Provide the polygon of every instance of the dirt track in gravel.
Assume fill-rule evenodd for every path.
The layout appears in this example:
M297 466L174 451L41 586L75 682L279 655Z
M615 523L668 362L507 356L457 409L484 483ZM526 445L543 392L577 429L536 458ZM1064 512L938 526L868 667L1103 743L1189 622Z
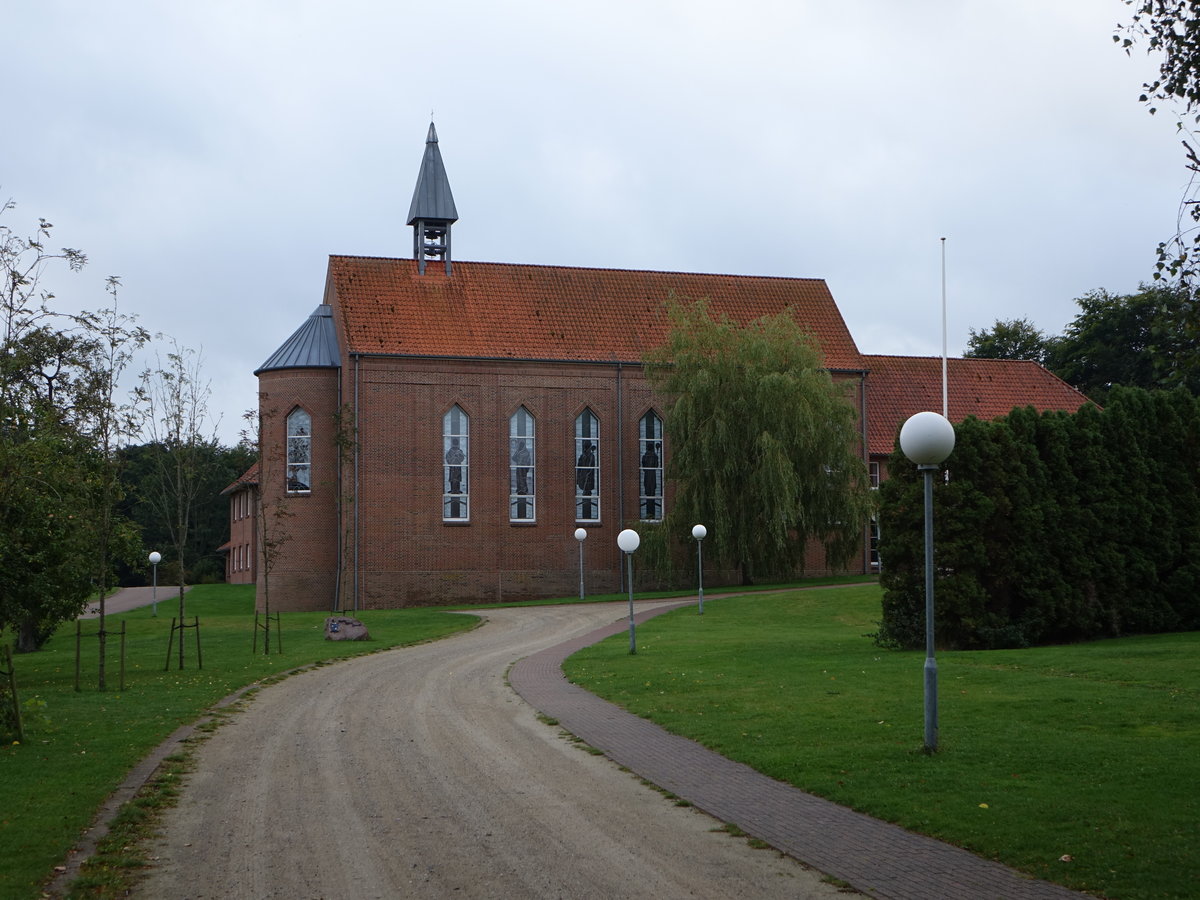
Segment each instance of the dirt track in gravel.
M464 897L468 898L831 897L839 893L817 873L775 853L712 830L720 824L695 810L678 807L607 760L586 753L543 722L505 683L505 672L513 661L622 617L621 605L605 605L488 610L484 627L444 641L378 654L306 672L264 689L199 748L195 770L151 854L159 858L135 895L144 898L339 898Z

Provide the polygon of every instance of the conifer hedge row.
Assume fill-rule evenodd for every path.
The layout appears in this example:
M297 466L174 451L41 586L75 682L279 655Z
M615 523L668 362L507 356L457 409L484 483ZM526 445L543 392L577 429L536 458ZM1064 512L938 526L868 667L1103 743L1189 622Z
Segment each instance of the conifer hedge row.
M1089 405L1072 414L1019 409L992 423L970 418L956 427L956 447L945 465L950 477L934 476L935 582L935 632L939 647L963 649L1019 647L1139 633L1200 629L1200 400L1182 388L1171 392L1115 388L1104 410ZM880 553L882 562L883 618L877 640L883 645L915 648L924 646L923 486L914 466L896 449L889 463L889 478L880 489Z

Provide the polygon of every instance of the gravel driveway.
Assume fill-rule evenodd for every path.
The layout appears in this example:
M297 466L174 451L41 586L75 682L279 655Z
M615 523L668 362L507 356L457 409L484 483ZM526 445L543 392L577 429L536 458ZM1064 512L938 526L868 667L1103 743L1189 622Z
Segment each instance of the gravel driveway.
M517 898L832 897L840 892L810 869L712 829L719 823L693 810L676 806L604 758L589 755L546 724L506 685L505 672L515 660L621 618L620 604L488 610L484 627L457 637L315 669L264 689L202 746L178 806L167 814L153 869L135 895L144 898L381 898L414 897Z

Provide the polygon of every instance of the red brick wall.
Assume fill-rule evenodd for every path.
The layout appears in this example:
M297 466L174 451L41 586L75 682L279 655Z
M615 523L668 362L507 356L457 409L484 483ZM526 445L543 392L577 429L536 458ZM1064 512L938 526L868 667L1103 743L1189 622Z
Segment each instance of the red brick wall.
M584 548L589 593L621 590L621 555L615 544L618 531L637 520L639 471L638 422L650 407L663 414L638 367L509 362L361 359L357 379L359 430L357 542L360 573L358 606L366 608L405 606L441 602L489 602L553 595L571 595L578 590L578 545L572 533L581 524L590 532ZM456 402L470 417L470 523L442 522L442 418ZM509 522L508 418L523 405L536 419L537 514L534 524ZM575 522L575 417L589 407L600 421L600 524ZM826 571L824 554L817 547L809 553L808 571ZM349 368L345 394L355 396L354 371Z
M579 584L577 526L589 531L584 547L587 592L608 593L623 589L617 532L637 521L639 485L638 423L649 408L665 415L637 366L364 357L351 360L341 372L341 401L348 433L357 435L341 455L341 508L337 495L339 463L333 419L339 407L338 378L335 370L288 370L263 373L260 379L263 457L260 484L268 508L283 497L287 514L281 525L288 535L269 578L273 610L333 608L349 609L390 608L451 602L476 603L577 594ZM449 524L442 519L443 416L456 403L469 417L470 519ZM509 417L522 405L536 420L536 519L530 524L509 521ZM600 430L600 523L575 522L575 418L587 407L598 417ZM286 415L298 404L311 413L313 424L313 482L311 495L284 495L283 454ZM814 545L806 555L806 571L813 574L829 571L822 549ZM635 555L635 588L652 587L653 576L639 568ZM263 607L266 574L259 558L259 608ZM716 585L736 574L710 571L705 579ZM343 550L339 580L339 539Z
M615 367L583 367L548 364L459 362L448 372L445 363L419 360L363 359L359 376L359 514L360 606L389 607L455 600L478 602L572 593L578 589L578 546L574 537L575 417L587 406L599 417L601 441L600 468L601 523L589 525L585 553L589 591L619 590L617 532L637 515L637 421L649 406L649 394L638 372L625 369L621 372L624 438L624 517L619 504L617 446L617 373ZM470 416L470 522L442 522L442 419L455 402ZM523 405L536 420L535 466L536 516L534 523L509 523L509 417Z
M338 457L335 444L335 415L338 409L338 369L294 369L263 372L259 380L260 442L259 490L267 513L259 522L260 545L257 572L257 595L260 612L266 604L269 578L269 598L272 611L334 609L338 564ZM309 494L290 494L285 491L286 468L284 454L286 439L286 417L297 405L309 412L312 422L312 482ZM264 559L261 540L279 540L275 562L269 568ZM281 502L284 515L272 515Z
M252 584L257 582L258 545L256 524L258 515L257 490L253 485L246 485L232 492L229 497L230 521L230 539L226 562L226 582L236 584Z

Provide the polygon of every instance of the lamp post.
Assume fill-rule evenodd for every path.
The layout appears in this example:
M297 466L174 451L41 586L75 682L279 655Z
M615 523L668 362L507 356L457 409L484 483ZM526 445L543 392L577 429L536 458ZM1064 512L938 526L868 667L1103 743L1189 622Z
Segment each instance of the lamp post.
M945 417L933 412L919 412L908 419L901 428L899 440L902 451L924 477L925 608L926 626L926 658L924 670L924 740L926 753L937 751L938 737L937 693L937 668L934 652L934 585L932 475L950 454L955 444L954 428Z
M702 542L707 534L707 528L702 524L698 524L693 527L691 534L697 542L698 564L698 614L702 615L704 611L703 573L702 554Z
M618 547L626 555L628 570L630 654L636 654L635 626L634 619L633 586L632 554L640 546L640 537L637 532L631 529L625 529L620 532L617 538Z
M575 529L574 536L578 543L579 551L579 598L581 602L585 599L584 570L584 542L587 537L587 532L583 527Z
M148 560L152 566L153 577L152 598L152 608L153 616L157 618L157 566L162 558L161 553L154 551L148 555Z

